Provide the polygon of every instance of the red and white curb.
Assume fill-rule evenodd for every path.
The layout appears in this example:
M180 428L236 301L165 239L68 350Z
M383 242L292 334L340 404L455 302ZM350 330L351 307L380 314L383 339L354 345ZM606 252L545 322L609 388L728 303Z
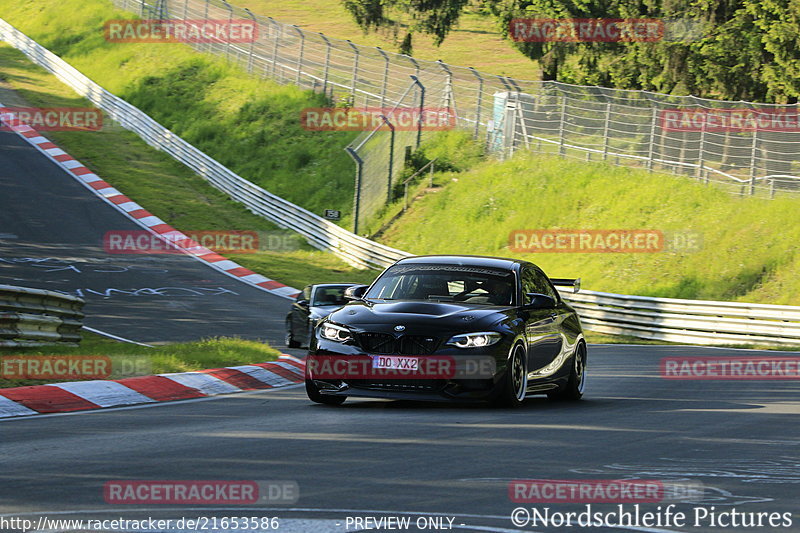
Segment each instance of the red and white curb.
M58 413L200 398L253 390L279 388L303 382L305 363L300 359L284 354L276 361L192 372L165 374L128 378L117 380L94 380L0 389L0 418L17 417L51 413Z
M170 245L177 247L187 254L230 276L273 294L287 298L294 298L300 291L254 272L202 246L149 212L117 190L55 144L28 125L12 125L6 127L15 132L91 191L142 227L161 238ZM13 117L14 113L4 113L4 115Z

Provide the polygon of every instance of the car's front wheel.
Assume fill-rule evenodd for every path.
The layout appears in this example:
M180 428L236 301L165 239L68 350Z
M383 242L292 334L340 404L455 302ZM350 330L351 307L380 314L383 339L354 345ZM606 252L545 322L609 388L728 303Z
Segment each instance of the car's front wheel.
M527 374L525 350L521 344L516 344L512 351L499 393L493 403L498 406L509 407L519 407L525 399L527 387Z
M328 405L341 405L348 398L345 396L341 396L325 395L321 393L318 388L311 379L305 379L305 386L307 394L310 400L317 403Z
M574 354L569 377L567 382L563 387L558 390L547 394L551 400L566 401L572 401L579 400L584 393L586 376L586 345L581 341L576 348Z

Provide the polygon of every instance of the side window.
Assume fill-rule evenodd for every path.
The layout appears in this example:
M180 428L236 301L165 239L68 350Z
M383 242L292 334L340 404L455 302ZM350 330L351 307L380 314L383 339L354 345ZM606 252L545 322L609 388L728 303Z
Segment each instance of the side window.
M535 271L534 273L537 285L537 292L551 297L558 301L558 296L555 290L545 275L540 271Z
M528 267L523 270L521 274L521 282L523 295L523 302L527 304L528 302L527 293L537 292L535 280L535 275L532 269Z
M549 296L557 300L557 296L554 290L546 278L543 273L539 272L529 266L523 270L521 278L522 288L524 294L531 293L537 293ZM527 302L527 298L525 298L526 304Z

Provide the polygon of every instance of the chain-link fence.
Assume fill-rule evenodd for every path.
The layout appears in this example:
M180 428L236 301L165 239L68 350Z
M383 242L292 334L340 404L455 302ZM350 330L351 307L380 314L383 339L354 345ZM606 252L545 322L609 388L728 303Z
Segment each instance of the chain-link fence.
M258 39L250 43L210 42L192 44L195 48L225 56L255 75L317 91L356 107L392 108L406 103L412 78L425 95L425 106L447 108L453 113L456 126L469 131L490 150L506 155L520 148L661 170L734 185L741 194L774 193L800 188L800 129L797 105L786 106L722 101L635 91L571 85L555 82L525 81L414 58L329 37L252 13L221 0L113 0L116 5L146 18L210 19L252 19L258 26ZM354 220L371 216L381 205L384 194L404 160L403 147L391 142L387 130L366 133L347 148L358 164L356 201L360 203Z
M394 198L399 175L404 167L409 150L418 148L423 136L427 134L422 121L425 110L425 88L415 79L393 107L380 109L381 123L370 131L364 131L345 148L357 164L354 200L354 217L353 232L358 234L360 222L368 219ZM415 120L398 121L399 112L411 117Z

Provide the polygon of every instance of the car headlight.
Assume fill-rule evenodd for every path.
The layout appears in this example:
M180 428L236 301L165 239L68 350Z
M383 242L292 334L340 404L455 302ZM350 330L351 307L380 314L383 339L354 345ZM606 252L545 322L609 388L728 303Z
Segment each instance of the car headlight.
M321 336L326 339L338 342L344 342L352 340L353 336L350 330L344 327L327 322L321 325Z
M461 348L477 348L490 346L498 342L502 337L501 333L493 332L478 332L474 333L470 333L453 336L446 344L455 346Z

